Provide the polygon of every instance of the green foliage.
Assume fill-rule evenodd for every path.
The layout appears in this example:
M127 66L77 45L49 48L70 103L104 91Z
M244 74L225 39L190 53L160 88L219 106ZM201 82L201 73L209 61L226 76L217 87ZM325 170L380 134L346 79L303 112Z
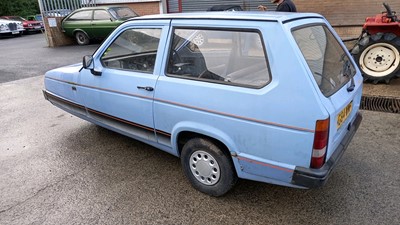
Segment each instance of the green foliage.
M20 16L24 16L38 14L40 13L39 7L38 0L0 0L0 16L11 15Z

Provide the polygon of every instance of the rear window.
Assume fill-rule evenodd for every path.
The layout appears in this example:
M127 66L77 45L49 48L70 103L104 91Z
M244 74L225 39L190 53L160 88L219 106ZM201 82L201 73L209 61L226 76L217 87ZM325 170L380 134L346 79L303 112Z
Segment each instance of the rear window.
M108 20L112 19L108 12L105 10L95 10L94 13L93 19L96 20Z
M354 75L356 71L354 66L349 59L347 54L338 41L329 30L328 28L323 25L312 25L314 26L303 27L292 31L294 37L308 65L319 88L323 94L327 97L331 96L333 94L346 84Z

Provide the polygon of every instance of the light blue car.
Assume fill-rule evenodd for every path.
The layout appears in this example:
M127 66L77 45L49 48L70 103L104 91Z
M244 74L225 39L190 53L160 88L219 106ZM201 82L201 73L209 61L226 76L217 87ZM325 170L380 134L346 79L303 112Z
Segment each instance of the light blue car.
M352 58L330 25L321 15L315 14L264 12L204 12L189 14L171 14L140 17L127 21L114 30L92 56L85 56L82 63L52 70L46 73L44 96L54 105L78 117L133 138L180 157L184 173L194 188L211 196L221 196L230 190L240 178L299 188L309 188L321 186L325 183L350 142L363 119L359 111L363 79ZM199 47L193 40L200 31L214 37Z

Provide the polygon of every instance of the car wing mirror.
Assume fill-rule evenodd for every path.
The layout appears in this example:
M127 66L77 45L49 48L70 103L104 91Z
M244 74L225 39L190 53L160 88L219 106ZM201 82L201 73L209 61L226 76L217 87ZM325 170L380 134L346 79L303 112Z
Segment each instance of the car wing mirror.
M100 70L95 68L94 63L93 56L89 55L87 55L83 57L82 66L83 69L90 69L91 73L96 76L99 76L103 73Z
M83 63L83 68L86 69L91 69L94 67L90 68L93 61L93 57L91 55L87 55L83 57L83 61L82 65Z

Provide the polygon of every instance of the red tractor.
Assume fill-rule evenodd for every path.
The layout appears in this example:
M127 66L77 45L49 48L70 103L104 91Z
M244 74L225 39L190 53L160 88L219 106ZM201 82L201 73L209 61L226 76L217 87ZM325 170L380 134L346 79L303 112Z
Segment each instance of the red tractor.
M386 10L386 11L373 17L366 18L362 33L358 39L357 43L351 52L364 77L364 80L369 81L375 84L382 81L388 84L392 78L400 77L400 20L396 17L396 12L391 10L388 4L382 3Z

